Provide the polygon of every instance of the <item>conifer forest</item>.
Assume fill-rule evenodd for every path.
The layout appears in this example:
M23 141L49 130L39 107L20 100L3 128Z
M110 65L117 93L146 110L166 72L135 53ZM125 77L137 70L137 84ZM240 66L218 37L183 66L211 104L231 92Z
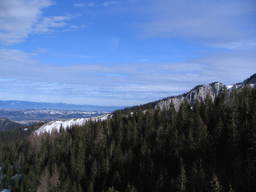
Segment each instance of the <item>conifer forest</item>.
M1 132L0 139L0 182L2 188L9 188L16 192L177 192L253 192L256 188L256 89L247 88L229 93L223 93L214 100L208 99L204 102L198 102L192 106L186 103L182 104L179 111L175 111L173 105L164 110L154 109L150 105L131 108L115 111L110 119L99 122L90 122L81 127L75 127L51 134L36 135L32 132L22 133L18 129L7 132Z

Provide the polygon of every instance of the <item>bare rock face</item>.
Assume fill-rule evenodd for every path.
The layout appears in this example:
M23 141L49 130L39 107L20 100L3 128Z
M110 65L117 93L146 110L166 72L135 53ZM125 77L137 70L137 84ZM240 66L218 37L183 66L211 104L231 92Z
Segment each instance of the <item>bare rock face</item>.
M256 72L255 74L251 76L247 79L240 83L237 83L233 85L227 86L222 83L218 82L216 82L206 85L201 85L197 86L187 93L186 93L182 95L171 97L166 98L155 103L155 108L160 108L160 110L167 109L169 108L171 104L173 104L176 111L178 111L180 107L180 105L184 102L186 102L191 105L195 104L197 102L203 102L208 97L212 99L212 101L221 93L225 90L227 90L230 92L233 90L237 90L242 88L248 86L252 88L256 88Z
M223 91L226 89L226 86L223 84L219 82L215 82L207 85L201 85L197 86L187 93L184 94L179 96L173 97L169 97L160 101L156 104L155 108L166 109L168 109L169 108L171 104L173 104L176 111L178 111L180 107L180 106L183 102L187 102L189 104L195 104L197 101L202 102L207 98L207 96L213 100Z

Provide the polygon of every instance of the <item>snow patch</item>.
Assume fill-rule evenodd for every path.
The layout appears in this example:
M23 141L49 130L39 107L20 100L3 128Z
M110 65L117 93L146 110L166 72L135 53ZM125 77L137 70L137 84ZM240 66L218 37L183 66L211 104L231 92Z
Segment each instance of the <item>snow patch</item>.
M4 189L0 192L11 192L11 189Z
M54 131L59 132L61 128L65 130L74 126L81 126L85 124L89 121L103 121L109 119L107 118L111 118L111 115L109 114L107 114L105 115L95 117L87 118L82 118L66 120L62 120L52 121L42 126L37 130L35 132L36 135L39 135L45 133L50 133Z

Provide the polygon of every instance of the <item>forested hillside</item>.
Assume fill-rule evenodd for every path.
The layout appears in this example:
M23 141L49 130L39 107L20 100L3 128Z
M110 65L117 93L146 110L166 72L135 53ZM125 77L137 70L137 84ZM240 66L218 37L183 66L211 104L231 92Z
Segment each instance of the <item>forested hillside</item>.
M81 127L76 127L50 135L46 134L38 136L32 135L6 143L3 136L0 144L0 189L9 188L16 192L177 192L253 192L256 188L256 89L246 87L238 91L234 91L230 94L225 92L217 97L213 103L211 99L207 99L202 103L197 102L193 107L184 102L177 112L172 105L168 110L160 110L148 107L138 107L133 110L116 111L111 118L101 122L90 122Z

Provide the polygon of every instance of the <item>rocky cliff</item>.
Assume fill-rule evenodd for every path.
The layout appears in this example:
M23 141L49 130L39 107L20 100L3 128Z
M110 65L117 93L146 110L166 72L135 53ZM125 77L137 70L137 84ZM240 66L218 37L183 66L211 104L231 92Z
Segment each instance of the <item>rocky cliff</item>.
M160 108L161 110L165 108L169 108L171 104L173 104L175 108L176 111L179 110L181 103L186 102L191 105L196 103L197 101L201 102L204 101L208 97L212 99L213 100L221 93L225 90L229 91L230 92L236 89L240 89L244 87L248 86L252 88L256 88L256 72L255 74L251 76L247 79L240 83L235 83L237 84L226 86L225 84L218 82L214 82L210 84L197 86L190 91L184 94L178 96L168 97L159 101L155 102L154 108Z

